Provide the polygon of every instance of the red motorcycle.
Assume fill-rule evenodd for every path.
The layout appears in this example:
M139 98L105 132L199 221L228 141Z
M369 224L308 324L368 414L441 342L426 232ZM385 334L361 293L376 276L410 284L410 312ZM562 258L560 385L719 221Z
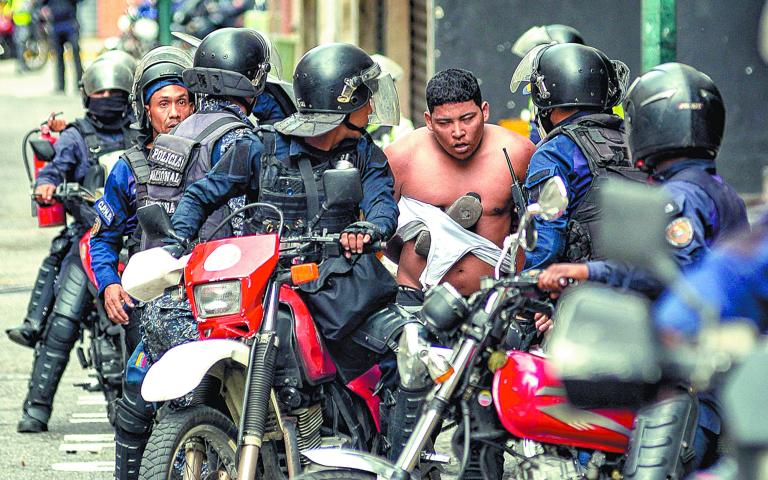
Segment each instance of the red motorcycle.
M317 263L300 263L308 256L321 259L341 255L338 235L282 237L282 213L272 205L255 203L243 207L231 215L253 208L272 209L281 219L275 233L209 241L196 245L189 256L176 260L161 248L152 249L133 255L122 278L125 291L140 300L149 301L169 287L189 299L201 340L171 348L149 370L142 384L142 395L146 401L165 401L187 396L193 407L167 411L152 432L142 462L140 478L200 478L277 479L297 476L308 462L302 453L316 447L342 446L369 451L380 451L379 398L373 393L381 374L376 366L348 383L342 381L305 303L293 287L317 278ZM362 195L357 169L329 170L323 176L328 207L359 202ZM172 237L174 233L165 212L157 204L139 209L139 220L146 232Z
M634 418L630 410L579 410L567 402L564 389L542 352L528 351L536 330L532 318L536 311L552 315L552 305L547 294L537 289L537 275L533 273L501 278L484 278L481 283L481 289L466 300L448 284L441 284L428 292L422 311L428 326L438 340L453 346L450 360L433 355L427 342L407 328L399 341L398 368L402 374L430 375L435 384L405 449L394 464L366 453L325 448L305 452L305 457L327 470L305 474L301 479L409 479L416 468L420 453L443 420L452 419L458 426L452 440L453 453L461 460L457 478L499 479L503 477L527 479L606 479L619 478ZM547 220L558 218L568 205L564 187L555 177L542 189L539 202L528 207L517 230L505 243L504 253L509 249L513 259L521 245L530 249L536 238L528 231L532 214ZM503 453L511 455L511 462L504 463Z

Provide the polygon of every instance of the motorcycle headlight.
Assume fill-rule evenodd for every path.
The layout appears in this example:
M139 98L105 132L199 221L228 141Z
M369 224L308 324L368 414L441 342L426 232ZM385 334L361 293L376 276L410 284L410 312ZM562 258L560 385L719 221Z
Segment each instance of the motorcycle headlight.
M199 285L194 288L194 295L199 318L205 318L232 314L236 313L240 310L241 300L241 284L239 280L226 281L203 284Z
M421 312L427 323L434 331L441 333L450 333L462 323L469 313L469 307L466 301L456 289L448 283L444 283L436 286L428 291Z

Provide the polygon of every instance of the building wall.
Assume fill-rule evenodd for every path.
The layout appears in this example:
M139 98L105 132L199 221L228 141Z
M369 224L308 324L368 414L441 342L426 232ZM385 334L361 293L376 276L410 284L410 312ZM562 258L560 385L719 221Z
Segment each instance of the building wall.
M531 26L555 23L567 24L579 29L588 44L603 50L609 57L621 59L631 68L633 78L640 73L641 49L641 1L589 0L539 0L535 2L519 0L485 0L481 2L469 2L458 0L435 0L435 70L458 66L474 71L480 80L484 97L491 103L491 121L517 117L528 101L521 94L509 92L509 81L520 59L509 51L515 40ZM761 172L767 157L764 152L768 150L768 131L757 126L765 125L762 105L768 83L768 67L759 58L757 51L758 22L763 1L725 2L714 0L677 0L678 60L691 65L709 74L718 85L725 99L727 114L726 134L718 160L718 171L742 193L758 192L761 187Z

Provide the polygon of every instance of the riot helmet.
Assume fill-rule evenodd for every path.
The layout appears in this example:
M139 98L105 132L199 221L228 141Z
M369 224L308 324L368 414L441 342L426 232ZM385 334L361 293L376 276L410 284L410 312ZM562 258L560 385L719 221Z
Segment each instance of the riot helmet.
M128 99L131 91L133 80L133 73L123 64L107 60L102 60L91 64L84 72L80 82L80 88L84 105L88 116L98 128L109 130L118 130L124 127L128 117L129 105ZM92 96L105 91L113 92L108 96Z
M550 24L552 25L536 26L532 27L524 33L517 39L512 48L512 52L519 57L523 57L533 48L537 46L553 43L572 43L584 45L585 42L579 31L572 27L567 25L557 24Z
M252 98L247 114L251 111L259 94L263 91L270 65L270 44L266 38L255 30L244 28L223 28L210 33L200 43L195 52L192 68L186 69L183 74L184 82L192 93L225 97Z
M107 50L102 53L94 60L95 62L102 61L110 61L121 64L127 67L131 72L135 72L138 63L137 59L128 53L122 50Z
M541 45L530 50L521 61L514 73L510 85L511 92L516 92L521 84L526 83L535 109L535 116L545 132L550 131L552 126L548 116L552 108L577 108L581 110L605 111L620 103L626 91L629 75L629 69L623 62L609 59L603 52L592 47L571 43Z
M172 84L183 85L182 74L185 69L191 68L193 63L192 58L188 53L178 48L169 46L161 46L150 51L142 58L137 67L132 90L131 99L132 107L137 120L138 129L145 130L151 128L148 116L145 107L149 100L146 95L159 85L168 85Z
M628 93L625 102L625 112L629 146L636 167L651 173L662 160L684 156L697 158L714 159L719 149L724 130L725 110L721 94L710 77L690 66L679 63L666 63L655 67L635 80Z
M365 130L349 123L349 115L370 103L373 111L369 116L368 122L372 124L395 126L399 124L399 103L393 79L390 75L382 72L382 68L363 50L351 44L335 43L316 47L307 52L298 62L293 78L293 85L298 112L275 125L281 133L305 137L319 136L330 131L342 123L352 130Z
M130 94L133 81L133 71L129 70L124 64L105 60L92 63L84 72L80 82L80 87L84 102L87 103L87 97L95 93L107 90L117 90L125 93L126 97Z

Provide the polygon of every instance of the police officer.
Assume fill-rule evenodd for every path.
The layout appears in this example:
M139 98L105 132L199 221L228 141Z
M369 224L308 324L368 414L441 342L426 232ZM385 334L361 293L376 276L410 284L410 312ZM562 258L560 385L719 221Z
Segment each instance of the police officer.
M187 189L173 217L174 228L183 238L195 238L206 218L205 211L220 205L232 196L245 193L249 200L270 202L282 208L287 228L299 232L307 222L307 196L303 193L302 164L311 166L315 177L331 166L330 161L349 157L358 162L362 177L364 197L360 204L367 221L357 223L355 215L339 216L329 212L324 219L334 218L334 225L322 219L319 227L337 233L342 231L342 245L350 253L361 253L363 244L391 236L396 224L397 210L392 194L393 181L383 152L370 140L365 131L370 116L373 121L388 124L397 123L399 116L396 93L390 77L380 75L380 68L366 53L354 46L346 44L332 44L314 48L302 57L294 75L294 90L297 98L298 112L275 125L277 132L275 143L289 143L289 153L272 152L271 140L265 135L265 142L252 142L245 162L234 152L208 174L205 179L194 184ZM294 196L288 197L280 189L290 184ZM262 174L277 175L272 178L262 178Z
M720 238L741 233L749 229L744 203L730 186L717 174L715 159L721 143L725 121L725 109L719 90L708 76L687 65L676 63L668 63L656 67L637 79L630 89L625 103L630 147L636 166L649 174L652 182L660 185L673 200L664 209L672 217L666 228L666 238L674 248L675 259L681 267L697 263L709 252L713 244ZM711 464L716 456L716 441L720 431L720 417L714 397L709 392L698 395L698 401L691 395L683 394L643 410L634 433L625 478L638 478L634 475L652 475L644 478L666 478L670 466L688 471ZM661 285L647 274L610 261L598 261L580 265L570 264L551 265L540 276L539 287L557 291L562 277L604 282L611 285L631 288L653 296L660 292ZM657 456L669 460L661 463L655 470L634 470L634 466L643 464L643 455ZM652 446L658 435L670 437L685 447L679 450ZM680 421L663 424L663 417L675 415ZM690 426L698 423L698 429L686 428L686 420Z
M622 62L608 59L602 52L594 48L574 43L542 45L531 50L520 63L513 75L511 86L513 93L522 83L527 83L536 112L535 117L542 139L531 159L524 184L531 203L537 201L539 189L550 177L558 176L563 180L568 194L569 205L564 215L551 223L534 220L538 233L538 241L535 249L526 255L525 268L541 268L551 263L564 260L583 261L602 256L590 240L600 213L596 201L601 181L618 173L637 175L629 159L622 119L611 112L611 108L620 102L626 89L628 69Z
M194 104L182 79L182 71L192 66L192 58L185 52L173 47L159 47L145 54L137 68L132 90L132 104L141 136L138 143L122 155L107 179L104 196L94 205L98 216L92 230L91 245L91 264L107 314L112 322L125 325L131 333L139 327L139 309L128 313L134 306L132 299L122 288L117 268L119 254L124 244L129 248L129 254L135 253L141 245L141 230L137 228L136 210L138 201L145 201L150 175L147 156L157 136L169 132L193 112ZM116 404L115 431L116 448L115 479L138 478L140 461L153 419L154 410L142 400L138 384L123 382L123 395ZM138 342L133 340L126 350L132 352Z
M103 188L103 179L114 158L132 145L135 136L129 131L128 100L133 75L126 67L112 62L95 62L83 75L81 86L86 116L77 120L64 130L54 146L56 155L50 163L40 171L35 188L36 200L44 204L50 204L56 187L63 182L78 182L90 191L95 192ZM87 286L87 279L80 260L77 240L94 222L94 213L90 206L77 202L64 205L75 220L52 244L51 255L43 263L30 304L39 304L56 277L56 264L63 258L56 283L56 298L40 346L37 350L22 418L17 427L19 432L38 432L47 430L47 423L51 413L53 397L69 358L69 354L80 332L80 322L87 313L88 303L91 299ZM31 346L37 342L47 312L45 308L31 309L29 313L38 314L36 318L27 317L23 325L8 332L12 340Z

